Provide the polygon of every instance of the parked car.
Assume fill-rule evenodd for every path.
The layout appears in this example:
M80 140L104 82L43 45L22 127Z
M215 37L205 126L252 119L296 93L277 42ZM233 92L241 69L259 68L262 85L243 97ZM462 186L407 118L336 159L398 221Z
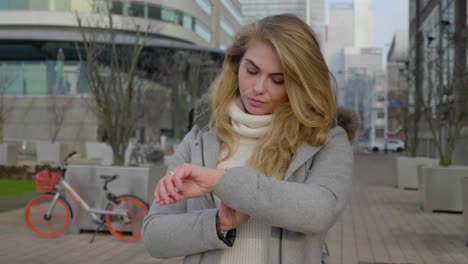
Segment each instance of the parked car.
M389 151L401 152L405 150L405 144L402 140L394 138L395 139L388 139L387 144L386 148L388 152ZM368 149L374 152L384 151L385 149L385 143L384 139L377 139L372 142L370 142Z

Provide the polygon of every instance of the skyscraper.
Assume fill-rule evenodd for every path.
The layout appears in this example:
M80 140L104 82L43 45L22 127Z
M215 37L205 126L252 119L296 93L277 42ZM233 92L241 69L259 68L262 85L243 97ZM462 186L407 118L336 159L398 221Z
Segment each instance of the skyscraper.
M240 0L243 15L246 19L246 23L271 15L286 13L291 13L296 15L308 23L308 25L312 27L317 36L322 47L323 47L325 40L325 0Z
M354 0L354 46L357 48L367 47L371 47L372 43L372 39L371 39L373 27L373 20L371 7L370 0Z

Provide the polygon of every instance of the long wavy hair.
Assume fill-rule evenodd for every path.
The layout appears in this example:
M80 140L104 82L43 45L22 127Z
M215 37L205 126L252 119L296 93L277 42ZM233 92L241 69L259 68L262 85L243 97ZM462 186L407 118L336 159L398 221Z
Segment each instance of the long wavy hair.
M239 89L238 74L240 63L246 51L253 42L262 41L273 46L278 54L283 70L288 100L273 111L272 128L268 135L260 140L248 165L267 175L283 180L287 169L298 147L303 143L319 146L326 143L328 131L334 122L336 110L335 96L331 86L330 73L322 54L317 40L311 28L295 15L285 14L266 17L242 28L236 35L232 44L226 51L221 73L216 78L211 87L212 124L216 129L221 145L221 150L225 150L226 155L219 158L219 162L229 159L237 150L239 138L232 125L229 113L229 104L239 96Z

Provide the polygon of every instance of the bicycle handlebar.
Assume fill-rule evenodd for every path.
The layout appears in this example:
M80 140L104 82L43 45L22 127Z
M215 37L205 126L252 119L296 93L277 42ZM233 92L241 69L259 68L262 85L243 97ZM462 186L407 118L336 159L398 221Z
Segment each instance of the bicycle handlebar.
M72 152L63 160L64 162L68 160L70 158L78 152L74 151Z
M65 157L60 163L60 166L62 170L65 170L67 163L66 163L69 158L70 158L78 152L74 151L72 152Z

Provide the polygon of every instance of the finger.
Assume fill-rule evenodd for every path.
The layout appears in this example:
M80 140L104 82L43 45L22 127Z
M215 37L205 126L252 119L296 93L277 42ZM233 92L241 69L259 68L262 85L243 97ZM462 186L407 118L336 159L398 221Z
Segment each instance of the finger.
M166 177L165 177L161 180L160 184L159 189L160 198L163 205L164 204L168 201L167 191L165 185Z
M172 181L175 186L179 191L180 193L184 193L185 191L183 184L183 179L185 178L183 173L178 173L180 174L176 174L172 179Z
M180 198L180 196L177 192L174 185L173 180L172 182L173 177L169 176L171 177L166 178L168 179L164 182L165 184L165 188L167 192L168 196L175 199L176 200Z
M158 203L160 202L159 189L159 182L158 182L155 189L154 194L155 201Z

